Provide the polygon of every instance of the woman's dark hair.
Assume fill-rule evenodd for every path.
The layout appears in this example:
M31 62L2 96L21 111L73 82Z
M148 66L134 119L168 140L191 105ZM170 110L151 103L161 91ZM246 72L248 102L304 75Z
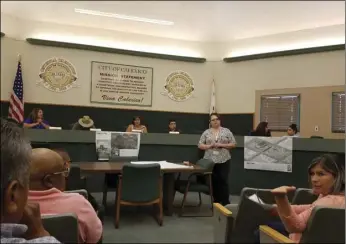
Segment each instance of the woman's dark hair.
M176 122L176 120L174 119L169 119L169 124L172 122Z
M141 121L141 117L139 116L135 116L134 118L133 116L132 123L134 125L135 120L138 119Z
M266 128L268 127L268 122L265 122L263 121L259 123L256 128L255 131L254 130L256 136L264 136L262 137L268 136L268 132L270 131L266 132Z
M34 108L29 115L29 118L34 122L36 122L38 116L38 112L41 110L44 111L40 108Z
M316 165L320 164L323 169L333 175L335 179L333 186L333 187L330 192L330 194L339 194L344 192L345 188L345 155L343 154L324 154L314 159L308 168L309 180L311 184L311 176L310 178L311 171Z
M220 119L220 115L217 113L211 113L209 117L209 120L211 120L211 117L214 116L215 116L219 119Z
M292 124L288 127L291 128L294 132L294 134L297 134L299 132L298 129L297 125L296 124Z

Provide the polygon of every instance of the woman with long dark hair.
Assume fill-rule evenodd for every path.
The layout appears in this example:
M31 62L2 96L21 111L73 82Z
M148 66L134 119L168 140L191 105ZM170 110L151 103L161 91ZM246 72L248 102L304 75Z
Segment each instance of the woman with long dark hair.
M44 119L43 114L43 110L40 108L34 108L27 118L24 122L24 126L25 128L40 129L49 129L49 123L45 120Z
M135 116L132 121L132 122L127 128L126 132L137 132L146 133L148 132L146 126L142 124L141 123L141 118L139 116Z
M288 233L290 238L297 243L299 243L301 237L307 225L309 218L314 207L317 206L345 208L345 155L325 154L314 159L308 169L309 180L314 194L318 195L318 199L311 204L303 205L291 205L288 200L287 193L296 189L294 186L282 186L272 190L275 197L276 204L276 210Z
M271 137L271 133L268 127L268 122L265 122L263 121L259 123L254 131L250 132L250 136L267 137Z
M309 182L313 193L319 197L311 204L291 205L286 194L297 189L293 186L283 186L276 188L271 191L275 198L276 203L273 207L272 214L280 217L281 222L260 223L258 224L265 224L291 239L296 243L300 241L302 234L307 227L307 223L315 206L329 207L334 208L345 208L345 198L344 194L345 190L345 154L324 154L312 160L312 161L307 170ZM255 234L257 242L255 243L260 243L259 230L255 230Z

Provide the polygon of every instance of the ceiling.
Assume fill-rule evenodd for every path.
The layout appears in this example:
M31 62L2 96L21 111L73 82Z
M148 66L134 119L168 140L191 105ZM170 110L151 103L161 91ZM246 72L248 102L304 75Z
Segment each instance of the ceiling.
M1 1L1 12L18 18L69 25L98 28L111 30L191 41L214 42L225 42L248 38L279 34L283 33L345 24L345 1L339 1L60 1ZM168 26L97 16L74 13L74 8L78 8L161 20L174 21L174 25Z

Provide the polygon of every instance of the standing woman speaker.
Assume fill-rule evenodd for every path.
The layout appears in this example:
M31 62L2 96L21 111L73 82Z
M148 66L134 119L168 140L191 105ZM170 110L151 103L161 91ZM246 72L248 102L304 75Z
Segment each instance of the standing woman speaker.
M231 149L236 147L236 141L234 137L232 132L227 128L221 127L220 118L217 113L212 113L210 116L210 128L204 131L199 141L198 148L205 151L204 154L204 158L211 160L215 163L212 176L213 191L213 195L214 201L223 205L226 205L230 203L229 198L229 188L228 183L229 169L231 157L230 150Z

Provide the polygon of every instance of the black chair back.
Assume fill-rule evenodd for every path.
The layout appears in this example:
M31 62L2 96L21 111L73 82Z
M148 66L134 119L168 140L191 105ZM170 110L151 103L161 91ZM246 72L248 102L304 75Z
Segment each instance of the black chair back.
M76 190L72 190L64 191L66 193L77 193L81 195L86 199L88 200L88 193L86 189L80 189Z
M345 243L345 208L329 208L317 206L313 209L305 230L302 235L300 242L303 243Z
M42 218L42 222L45 229L53 236L62 243L78 243L78 236L79 232L78 225L78 219L75 213L68 213L67 214L51 215L43 215Z
M69 190L73 190L82 189L87 188L85 187L87 186L83 185L83 181L81 178L81 173L80 166L77 164L71 164L70 169L69 175L67 179L67 181L66 188Z
M320 136L312 136L309 138L314 139L324 139L324 137Z
M203 158L199 160L196 163L196 165L200 166L202 168L207 172L212 172L213 170L213 168L215 164L214 162L208 159L205 159Z
M251 200L246 196L244 196L238 206L238 210L234 224L234 228L231 237L232 243L256 243L255 237L253 234L260 224L265 223L272 221L277 221L277 217L272 217L269 213L272 208L272 204L260 204Z
M121 200L131 202L135 202L139 203L144 202L149 202L158 199L160 195L159 181L161 180L161 170L159 164L146 164L142 165L138 164L126 164L123 166L122 173Z
M311 204L318 199L318 195L313 194L312 190L311 189L303 188L298 188L295 192L295 194L292 201L292 204L300 205L303 204Z

